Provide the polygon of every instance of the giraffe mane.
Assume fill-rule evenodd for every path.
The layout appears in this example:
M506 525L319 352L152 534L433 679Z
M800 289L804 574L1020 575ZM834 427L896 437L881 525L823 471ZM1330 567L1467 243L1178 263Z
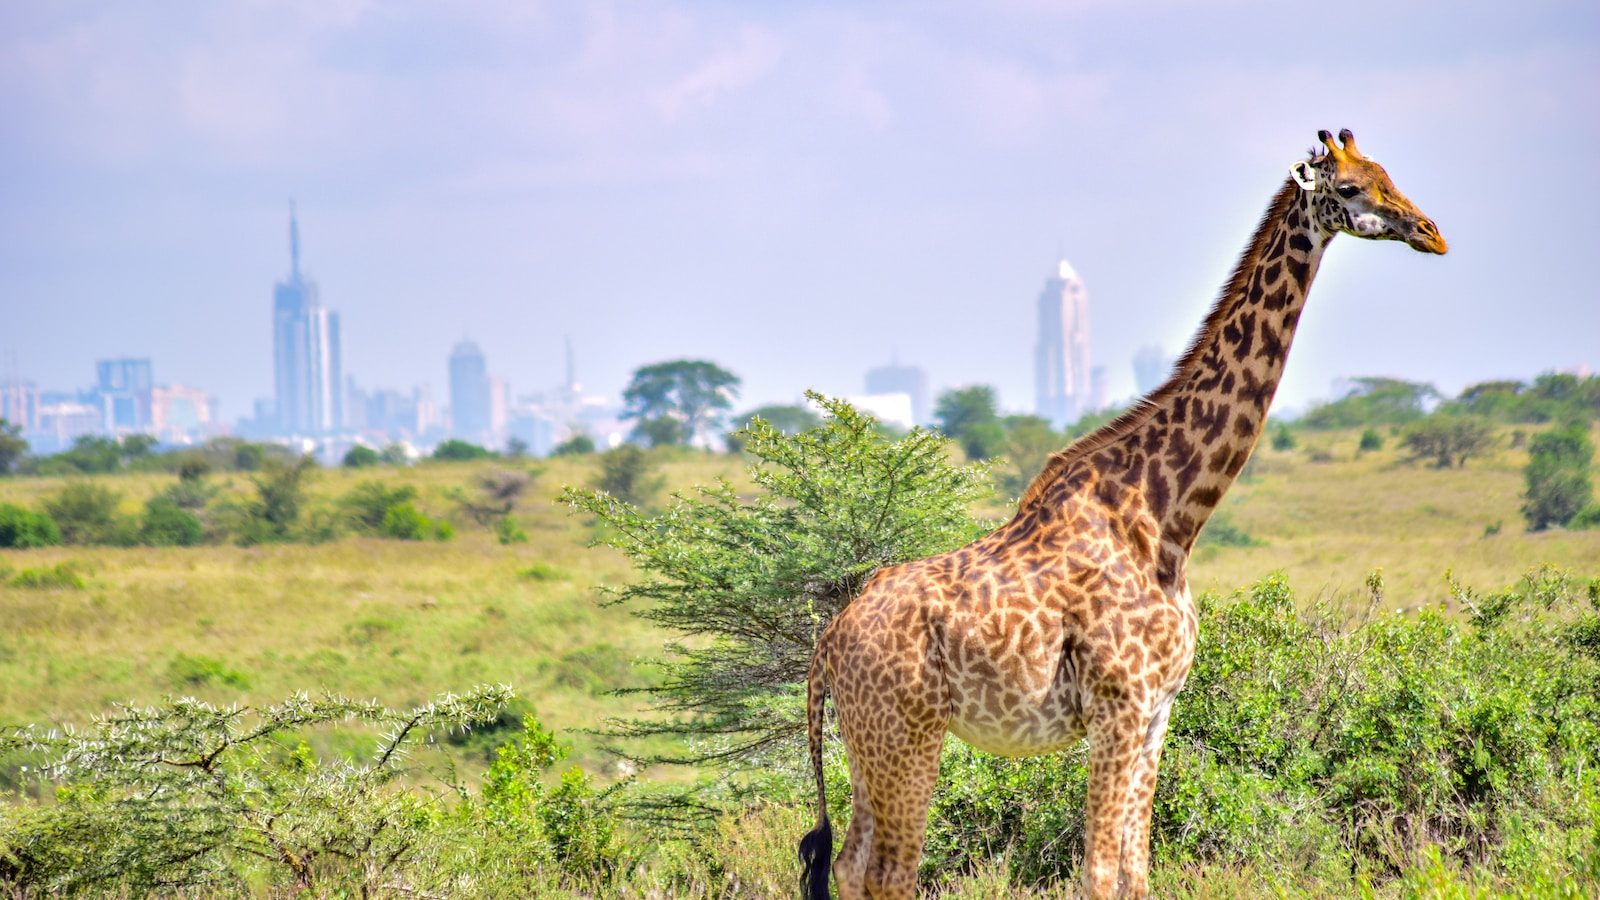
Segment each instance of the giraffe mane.
M1257 224L1254 233L1199 330L1165 382L1108 423L1050 456L1040 473L1033 480L1021 498L1018 509L1025 510L1040 501L1051 484L1076 462L1135 431L1188 384L1198 367L1204 350L1216 341L1224 320L1231 310L1233 299L1242 295L1248 286L1248 281L1269 242L1273 224L1286 215L1301 190L1292 179L1286 179Z

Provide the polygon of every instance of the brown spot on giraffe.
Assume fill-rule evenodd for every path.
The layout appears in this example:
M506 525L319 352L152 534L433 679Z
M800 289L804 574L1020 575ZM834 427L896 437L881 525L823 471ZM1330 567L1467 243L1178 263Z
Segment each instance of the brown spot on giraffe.
M1384 170L1360 154L1347 130L1340 145L1320 131L1324 153L1294 164L1196 338L1167 382L1119 418L1052 456L1022 498L1015 519L957 551L881 569L823 631L808 674L807 721L811 759L818 783L819 825L801 841L805 891L811 900L826 900L832 838L822 784L823 704L831 691L850 766L853 813L833 867L841 900L912 898L940 753L947 731L985 751L1014 756L1048 754L1088 737L1090 774L1083 884L1089 898L1147 896L1151 802L1170 709L1190 669L1198 624L1185 573L1190 547L1260 438L1312 278L1334 234L1401 240L1424 252L1446 252L1435 226L1395 189Z

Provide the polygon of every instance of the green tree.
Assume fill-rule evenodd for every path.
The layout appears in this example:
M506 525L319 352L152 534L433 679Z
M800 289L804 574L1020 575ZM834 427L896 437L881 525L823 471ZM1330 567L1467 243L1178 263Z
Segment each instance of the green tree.
M1288 424L1283 422L1279 422L1272 428L1270 442L1271 448L1275 451L1283 452L1294 450L1298 443L1292 430Z
M635 422L635 437L655 446L671 443L688 444L710 433L739 394L742 379L712 362L701 360L675 360L641 367L635 371L623 395L626 408L624 418ZM665 427L664 422L677 422L679 427L675 429Z
M1374 425L1402 425L1424 417L1428 404L1439 399L1439 391L1430 384L1378 377L1365 377L1353 379L1354 385L1344 398L1315 406L1300 419L1300 425L1315 429L1350 428Z
M481 446L459 439L449 439L436 446L431 456L432 459L440 461L469 461L489 458L494 455L491 451Z
M1401 444L1410 451L1412 460L1432 459L1436 468L1463 467L1468 458L1480 455L1493 447L1495 442L1494 426L1484 417L1435 413L1407 426L1401 436Z
M988 459L1001 453L1005 442L1005 432L1000 420L995 390L989 385L973 385L943 392L937 400L934 415L939 431L955 440L971 460Z
M370 447L358 444L350 448L342 459L342 467L347 468L364 468L376 466L382 463L382 459L377 451Z
M504 455L509 458L515 460L521 460L529 454L530 450L528 442L520 437L513 436L508 439Z
M391 486L383 481L367 480L358 484L337 501L349 524L359 533L373 535L380 533L390 508L415 500L417 491L409 485Z
M251 478L257 497L244 507L245 518L238 538L245 544L293 540L298 535L307 484L316 468L315 460L308 455L291 462L269 459L263 462L260 475Z
M1375 428L1365 428L1359 438L1358 452L1369 452L1381 450L1384 444L1381 434Z
M389 443L379 453L381 462L386 465L406 465L411 461L405 445L398 443Z
M664 478L655 474L656 466L645 451L633 444L623 444L600 455L600 470L595 486L599 490L623 503L633 506L648 506L664 484Z
M630 556L644 576L616 589L621 598L636 602L639 616L684 638L667 644L670 656L662 682L645 691L664 715L629 721L616 730L620 736L695 738L661 757L640 751L649 760L708 764L748 773L760 766L792 767L802 756L804 722L801 686L817 635L878 567L953 548L975 537L980 529L967 514L969 505L989 494L987 468L981 464L952 466L944 438L918 429L898 441L883 437L870 419L843 402L812 395L828 413L820 427L790 436L759 419L751 424L747 446L756 496L723 482L698 488L655 517L608 493L566 489L562 499L606 523L605 541Z
M0 477L9 474L17 464L26 456L29 445L21 436L21 427L0 417Z
M1536 531L1555 525L1565 525L1592 503L1593 488L1589 473L1595 450L1585 426L1575 423L1564 428L1547 431L1533 436L1529 444L1530 459L1524 470L1526 488L1522 512L1531 530Z

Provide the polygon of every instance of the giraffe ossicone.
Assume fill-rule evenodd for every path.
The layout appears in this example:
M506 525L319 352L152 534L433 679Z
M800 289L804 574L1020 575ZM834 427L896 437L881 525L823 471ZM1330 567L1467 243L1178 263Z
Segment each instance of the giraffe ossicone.
M1321 131L1322 152L1296 165L1276 193L1226 285L1169 379L1128 412L1052 456L1021 498L1016 516L992 533L958 550L880 569L822 632L807 677L807 721L810 755L818 786L818 826L800 842L803 888L811 900L826 900L832 840L822 778L824 703L831 692L851 771L852 815L832 870L842 899L912 897L944 738L948 731L982 750L1016 756L1050 753L1088 737L1090 746L1083 884L1090 898L1147 896L1151 804L1170 711L1192 663L1198 624L1185 573L1195 538L1247 461L1263 430L1312 279L1328 243L1337 233L1403 241L1419 251L1443 255L1448 248L1433 223L1400 193L1381 166L1361 155L1348 129L1337 142Z

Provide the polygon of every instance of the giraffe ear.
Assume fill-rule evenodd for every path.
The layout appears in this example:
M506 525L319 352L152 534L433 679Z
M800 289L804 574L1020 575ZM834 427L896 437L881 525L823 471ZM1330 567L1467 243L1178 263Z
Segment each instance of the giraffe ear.
M1316 190L1316 171L1308 161L1300 160L1291 165L1290 170L1291 177L1302 190L1310 192Z

